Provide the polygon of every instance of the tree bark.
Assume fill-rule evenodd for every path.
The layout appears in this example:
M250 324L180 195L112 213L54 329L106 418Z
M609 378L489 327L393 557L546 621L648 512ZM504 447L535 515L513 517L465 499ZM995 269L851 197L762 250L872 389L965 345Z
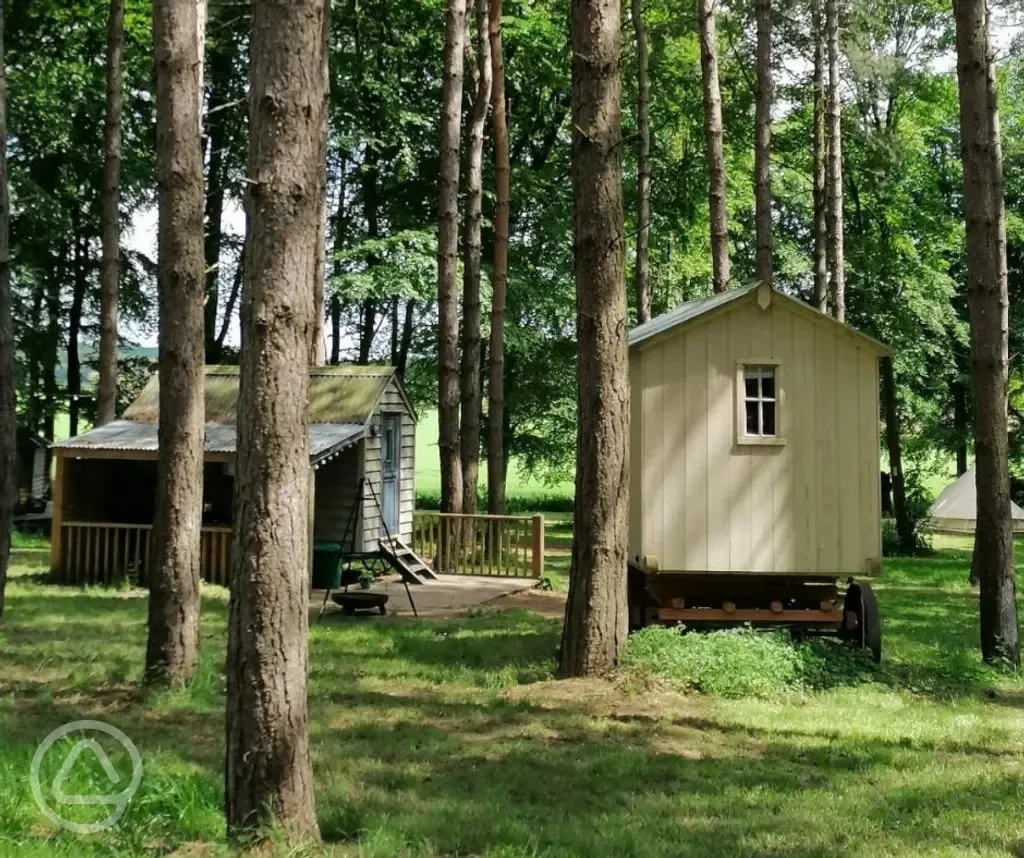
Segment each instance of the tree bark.
M463 240L464 257L461 380L461 408L460 447L462 482L462 513L471 514L476 513L480 448L481 393L481 319L480 296L482 192L482 166L485 128L491 93L492 75L489 34L489 0L475 0L476 36L477 87L468 126L464 231Z
M598 674L614 666L627 631L626 562L629 456L629 392L620 147L620 8L618 0L573 0L572 31L574 254L577 301L578 369L578 445L574 531L569 588L560 657L562 675L571 676Z
M193 676L198 653L200 601L200 551L203 487L204 405L203 346L204 257L203 252L203 163L200 134L197 5L169 0L153 0L153 22L156 92L158 219L159 401L157 496L153 535L153 557L149 571L149 626L145 676L151 684L181 686Z
M649 104L650 100L648 68L648 47L641 0L631 0L631 16L635 35L637 70L637 125L638 139L637 162L637 222L635 284L638 323L642 324L650 319L651 307L649 260L650 205L651 185Z
M723 123L718 68L715 15L716 0L699 0L698 17L701 57L705 136L709 179L709 199L711 242L713 270L713 289L716 293L725 291L731 281L728 245L726 178L723 145Z
M122 69L124 0L110 0L107 40L106 85L106 111L104 135L103 203L101 217L102 259L101 276L97 424L102 425L111 422L115 417L117 394L117 333L119 277L121 128L122 102Z
M314 306L313 325L310 333L309 356L309 366L322 366L325 362L324 326L326 317L325 311L327 218L326 203L327 172L326 167L326 146L330 91L330 79L328 49L330 29L330 16L331 4L329 0L318 5L323 11L320 50L322 83L320 89L324 103L320 112L323 127L320 134L320 143L322 150L319 163L320 178L317 203L318 207L316 254L314 265Z
M5 594L10 548L10 538L15 500L16 427L15 414L14 345L9 253L9 206L6 149L7 130L6 119L6 68L4 51L5 35L4 10L0 4L0 619L5 611Z
M492 303L490 320L488 406L488 513L505 514L504 397L504 335L508 265L510 173L508 132L506 114L501 19L502 15L502 0L491 0L489 23L492 70L492 116L495 156L495 200L492 287Z
M886 440L892 489L893 508L901 554L912 554L916 548L913 527L907 506L904 477L902 467L901 434L898 405L898 397L892 359L886 356L881 363L881 391L886 427Z
M968 401L969 391L967 382L964 376L969 372L969 367L961 376L959 357L956 362L957 366L957 374L951 385L951 393L953 401L953 423L956 464L956 477L961 477L968 469L968 440L970 433L968 410Z
M325 150L323 51L326 0L256 0L253 5L250 102L250 245L243 292L244 337L241 349L234 552L229 620L225 801L229 834L241 838L273 822L297 838L319 839L309 754L307 701L309 552L308 357L311 330L315 327L314 287Z
M239 253L230 291L225 306L219 330L215 342L215 353L219 359L222 353L223 347L230 324L240 292L245 266L246 250L248 242L244 237L242 247Z
M397 359L395 365L400 378L404 378L407 366L412 341L416 303L415 299L407 299Z
M440 156L440 189L438 243L438 333L439 341L438 396L439 445L441 478L441 511L451 513L462 512L462 480L459 450L459 417L460 385L459 381L457 260L461 114L466 26L466 0L446 0L446 32Z
M826 0L826 20L825 24L827 47L828 77L827 108L828 123L827 170L827 217L828 225L830 286L833 316L840 322L845 322L845 270L843 198L842 137L839 61L839 0Z
M977 496L977 522L974 566L980 585L980 624L982 656L986 662L1020 664L1019 632L1017 622L1008 458L1007 392L1008 376L1008 284L1001 145L996 87L988 37L988 24L984 0L954 0L956 39L970 315L971 369L974 393Z
M68 318L67 369L67 386L69 421L69 436L74 437L79 434L79 425L81 389L81 365L79 345L84 300L88 283L86 238L84 238L80 212L76 208L72 217L74 228L74 266L72 298Z
M770 0L756 0L757 37L757 77L755 116L755 208L756 244L756 277L758 281L771 285L773 281L772 250L772 206L770 158L771 148L771 112L773 96L772 55L772 16Z
M827 222L825 104L826 99L824 81L825 55L823 0L814 0L812 9L814 54L813 77L813 232L814 240L813 263L814 280L813 291L813 303L823 314L828 312L828 229Z
M341 298L336 294L331 296L330 305L331 333L331 349L329 361L331 365L338 365L340 361L341 310L342 312Z
M376 302L371 298L365 298L362 306L357 364L364 365L369 363L376 327Z

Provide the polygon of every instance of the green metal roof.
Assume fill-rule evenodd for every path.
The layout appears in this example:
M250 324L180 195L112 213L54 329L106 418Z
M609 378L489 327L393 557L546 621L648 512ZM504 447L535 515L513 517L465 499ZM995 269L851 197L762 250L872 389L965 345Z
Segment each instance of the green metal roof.
M310 369L309 395L310 405L309 423L365 423L370 417L387 386L395 374L394 368L387 366L347 366L314 367ZM236 423L239 385L239 367L215 365L205 367L205 422L232 425ZM159 378L155 373L141 393L124 414L124 419L141 422L156 423L159 415Z

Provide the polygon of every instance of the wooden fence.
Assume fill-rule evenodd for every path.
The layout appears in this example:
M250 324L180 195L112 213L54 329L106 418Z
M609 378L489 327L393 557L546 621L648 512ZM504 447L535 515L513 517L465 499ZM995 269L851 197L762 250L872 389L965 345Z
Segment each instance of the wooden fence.
M127 582L144 584L148 577L152 554L152 525L142 524L84 522L62 522L58 565L54 570L57 581L64 584L109 586ZM202 527L201 540L201 577L207 582L228 586L230 578L231 527Z
M525 516L467 515L417 511L414 518L413 549L439 572L450 574L541 578L544 570L545 521L542 515Z

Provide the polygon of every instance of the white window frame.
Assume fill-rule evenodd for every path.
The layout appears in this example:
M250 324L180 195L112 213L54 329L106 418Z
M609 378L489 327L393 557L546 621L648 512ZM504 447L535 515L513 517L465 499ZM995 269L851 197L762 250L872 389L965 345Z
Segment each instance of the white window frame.
M784 419L785 402L782 365L778 359L768 358L747 358L737 362L736 379L735 440L738 445L749 446L778 446L786 444ZM775 381L775 393L774 400L764 400L759 392L757 401L775 401L775 435L748 435L746 427L746 405L747 399L745 381L748 370L757 368L772 368Z

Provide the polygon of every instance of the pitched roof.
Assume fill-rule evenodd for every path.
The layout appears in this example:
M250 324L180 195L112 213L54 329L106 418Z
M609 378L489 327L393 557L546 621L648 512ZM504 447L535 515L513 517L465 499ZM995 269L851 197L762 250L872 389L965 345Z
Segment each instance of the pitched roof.
M311 424L323 423L327 424L364 423L369 419L388 385L395 376L395 368L387 366L348 366L314 367L310 369L309 395ZM207 422L231 426L236 423L239 385L239 366L206 366L205 377L205 415ZM126 420L154 424L158 422L159 410L159 377L155 374L124 414Z
M975 520L977 513L976 473L973 465L960 477L943 490L929 509L929 516L934 524L940 525L943 520ZM1024 522L1024 511L1011 500L1010 505L1011 517L1017 527Z
M771 299L780 298L789 306L803 313L811 313L815 319L840 328L861 339L883 354L888 354L889 348L874 338L838 321L801 300L761 283L756 283L715 294L708 297L683 303L674 309L632 329L629 333L628 343L631 348L658 335L696 320L719 308L756 294L760 286L770 290Z
M87 456L101 452L156 453L158 449L158 433L156 424L121 419L96 428L84 434L70 438L55 446L60 449ZM366 428L363 423L319 423L309 425L309 443L310 463L313 464L353 444L363 437ZM234 425L207 423L205 427L204 454L233 454L236 450L236 430Z

